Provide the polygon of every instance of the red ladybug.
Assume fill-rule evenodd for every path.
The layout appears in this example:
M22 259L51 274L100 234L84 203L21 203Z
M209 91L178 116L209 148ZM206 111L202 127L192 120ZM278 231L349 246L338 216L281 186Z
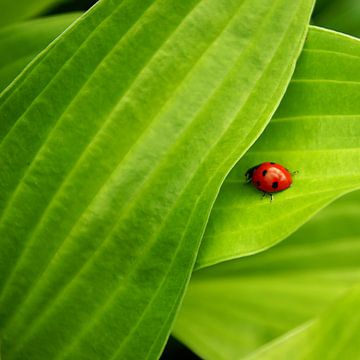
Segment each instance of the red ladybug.
M252 183L259 191L263 191L264 195L269 194L272 201L273 193L278 192L285 190L291 186L292 182L292 174L286 168L279 164L272 162L265 162L248 170L245 175L248 182L252 182Z

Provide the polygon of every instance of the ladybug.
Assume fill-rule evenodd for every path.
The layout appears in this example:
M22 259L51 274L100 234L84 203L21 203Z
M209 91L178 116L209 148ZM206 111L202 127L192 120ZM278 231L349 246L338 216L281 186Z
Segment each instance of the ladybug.
M272 202L273 197L273 193L279 192L287 189L291 186L292 182L292 176L296 173L290 173L288 169L287 169L281 165L274 162L264 162L260 164L251 168L246 172L245 176L248 183L252 182L252 183L258 190L263 192L265 197L268 193Z

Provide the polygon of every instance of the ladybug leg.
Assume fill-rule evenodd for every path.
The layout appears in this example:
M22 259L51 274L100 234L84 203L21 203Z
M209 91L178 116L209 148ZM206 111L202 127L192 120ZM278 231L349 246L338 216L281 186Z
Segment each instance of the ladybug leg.
M264 192L263 191L262 199L264 199L268 194L270 198L270 204L272 202L274 197L272 193Z
M295 171L294 171L290 174L293 176L295 176L299 174L299 171L297 170Z

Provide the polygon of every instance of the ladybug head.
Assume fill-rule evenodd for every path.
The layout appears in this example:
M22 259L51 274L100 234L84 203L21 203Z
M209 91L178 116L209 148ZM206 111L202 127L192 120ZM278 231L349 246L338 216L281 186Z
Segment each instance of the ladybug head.
M245 174L246 182L251 182L253 174L253 173L256 169L257 168L260 166L258 165L255 166L247 170Z

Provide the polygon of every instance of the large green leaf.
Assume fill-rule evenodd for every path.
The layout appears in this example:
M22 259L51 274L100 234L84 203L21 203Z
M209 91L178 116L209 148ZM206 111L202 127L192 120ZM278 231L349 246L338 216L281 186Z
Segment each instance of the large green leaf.
M342 297L315 321L287 334L283 337L261 349L248 358L250 360L276 360L281 359L304 360L333 360L340 359L355 360L360 358L360 349L359 345L360 337L360 312L358 311L360 304L360 288L358 284Z
M0 27L29 18L33 16L41 13L50 8L56 4L67 1L65 0L8 0L0 0Z
M310 32L293 78L285 97L270 124L256 143L234 168L227 178L215 203L204 237L197 261L197 267L202 267L225 260L251 254L267 248L289 235L325 205L346 192L360 187L360 41L332 32L313 27ZM292 188L276 195L273 203L261 199L261 194L244 182L244 174L247 169L264 161L273 161L281 163L290 169L299 171Z
M288 83L303 43L312 6L312 0L299 0L289 3L285 0L197 0L119 1L103 0L47 49L2 96L0 131L0 180L2 195L0 199L0 266L1 282L0 315L3 340L2 350L6 359L125 359L156 358L163 346L192 270L201 237L214 199L227 172L261 132L277 105Z
M315 318L330 304L352 286L360 281L360 229L358 225L360 214L360 192L356 192L339 200L324 210L285 241L265 252L252 256L225 263L195 272L189 287L175 326L174 335L206 359L235 359L240 358L293 329L305 326L307 322ZM296 351L297 345L291 343L283 345ZM277 357L277 359L293 359L289 357Z
M18 75L31 60L64 30L81 14L79 13L69 13L69 14L45 17L10 26L0 30L0 92Z

